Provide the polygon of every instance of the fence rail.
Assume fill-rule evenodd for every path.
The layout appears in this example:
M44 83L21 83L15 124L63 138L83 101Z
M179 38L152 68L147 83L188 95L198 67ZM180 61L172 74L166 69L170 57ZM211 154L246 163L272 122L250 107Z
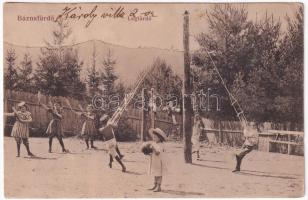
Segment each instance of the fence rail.
M38 103L37 96L36 94L6 90L4 95L4 112L11 112L11 107L24 100L29 106L29 111L32 113L33 121L30 125L30 132L31 136L44 136L47 127L51 117ZM243 143L243 136L241 122L233 121L215 121L203 118L206 129L201 136L201 139L211 143L240 147ZM294 148L294 141L291 141L294 136L302 138L304 133L299 131L277 130L270 130L276 127L291 127L287 125L266 122L263 125L264 130L269 130L259 134L259 150L268 151L274 151L283 152L282 147L288 145L287 153L292 153ZM175 136L171 138L182 139L182 116L178 114L176 118L178 125L175 129L171 118L166 112L157 112L155 115L154 127L159 127L170 135ZM63 103L64 113L63 126L64 132L67 136L71 136L79 134L82 125L81 120L75 113L71 112L69 106ZM124 114L120 122L127 124L137 139L140 138L142 122L141 118L142 114L140 109L128 108ZM68 98L73 109L77 111L81 111L78 105L86 106L87 102L74 99ZM9 118L5 122L5 135L9 135L14 121ZM41 94L41 102L47 104L50 97ZM295 149L303 149L303 145L296 145ZM282 138L277 142L276 137L278 133ZM148 129L151 123L148 117L147 127ZM300 130L301 124L294 129L296 130ZM65 102L64 98L60 97L61 102ZM120 131L126 134L124 130ZM290 145L285 143L289 141Z

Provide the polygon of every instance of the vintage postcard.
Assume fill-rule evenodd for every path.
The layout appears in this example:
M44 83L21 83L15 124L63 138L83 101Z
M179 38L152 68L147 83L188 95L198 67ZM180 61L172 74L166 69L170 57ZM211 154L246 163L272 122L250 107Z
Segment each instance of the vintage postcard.
M304 73L304 6L300 3L114 3L23 3L5 2L3 6L3 58L4 100L3 127L4 197L9 198L168 198L195 197L199 198L220 197L304 197L304 191Z

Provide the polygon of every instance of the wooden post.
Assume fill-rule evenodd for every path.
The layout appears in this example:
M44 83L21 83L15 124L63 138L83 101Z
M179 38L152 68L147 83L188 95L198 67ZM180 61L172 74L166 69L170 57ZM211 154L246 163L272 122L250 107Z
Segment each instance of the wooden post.
M142 91L142 105L141 120L141 141L145 141L145 134L147 130L146 129L146 111L147 113L146 108L147 110L146 103L147 99L146 96L146 92L147 92L146 88L143 88Z
M151 97L151 102L152 104L150 113L151 119L151 128L155 128L155 114L153 108L154 110L154 105L155 101L154 96L154 88L151 88L151 95L150 99Z
M219 125L218 123L219 127L219 144L222 145L223 143L223 138L221 125L221 121L219 119Z
M191 142L192 132L192 109L191 98L190 96L192 91L191 87L190 74L191 76L190 69L190 63L189 42L189 15L188 11L185 11L184 16L183 31L183 35L184 57L184 78L183 99L183 118L184 150L184 158L186 163L192 163L192 146Z
M292 154L291 153L291 146L290 141L291 143L291 137L289 133L288 136L288 155Z

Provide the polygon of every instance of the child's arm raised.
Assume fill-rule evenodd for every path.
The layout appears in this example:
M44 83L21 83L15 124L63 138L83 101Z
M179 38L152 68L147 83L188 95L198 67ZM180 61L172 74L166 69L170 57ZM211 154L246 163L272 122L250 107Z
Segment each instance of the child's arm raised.
M54 108L53 113L59 117L59 118L63 118L62 114L60 114L56 108Z
M15 116L15 115L14 111L13 113L4 113L4 116Z
M46 110L50 110L52 108L50 108L45 104L41 103L39 104L43 106L42 107Z
M109 116L105 114L100 118L100 122L104 121L109 118Z

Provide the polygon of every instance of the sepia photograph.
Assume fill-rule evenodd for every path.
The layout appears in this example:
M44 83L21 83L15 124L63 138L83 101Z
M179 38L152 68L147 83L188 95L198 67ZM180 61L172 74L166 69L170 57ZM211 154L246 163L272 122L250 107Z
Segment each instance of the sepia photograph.
M3 190L5 198L299 198L305 196L304 117L304 4L295 2L221 3L176 3L74 2L43 3L19 2L4 2L3 7L3 133Z

